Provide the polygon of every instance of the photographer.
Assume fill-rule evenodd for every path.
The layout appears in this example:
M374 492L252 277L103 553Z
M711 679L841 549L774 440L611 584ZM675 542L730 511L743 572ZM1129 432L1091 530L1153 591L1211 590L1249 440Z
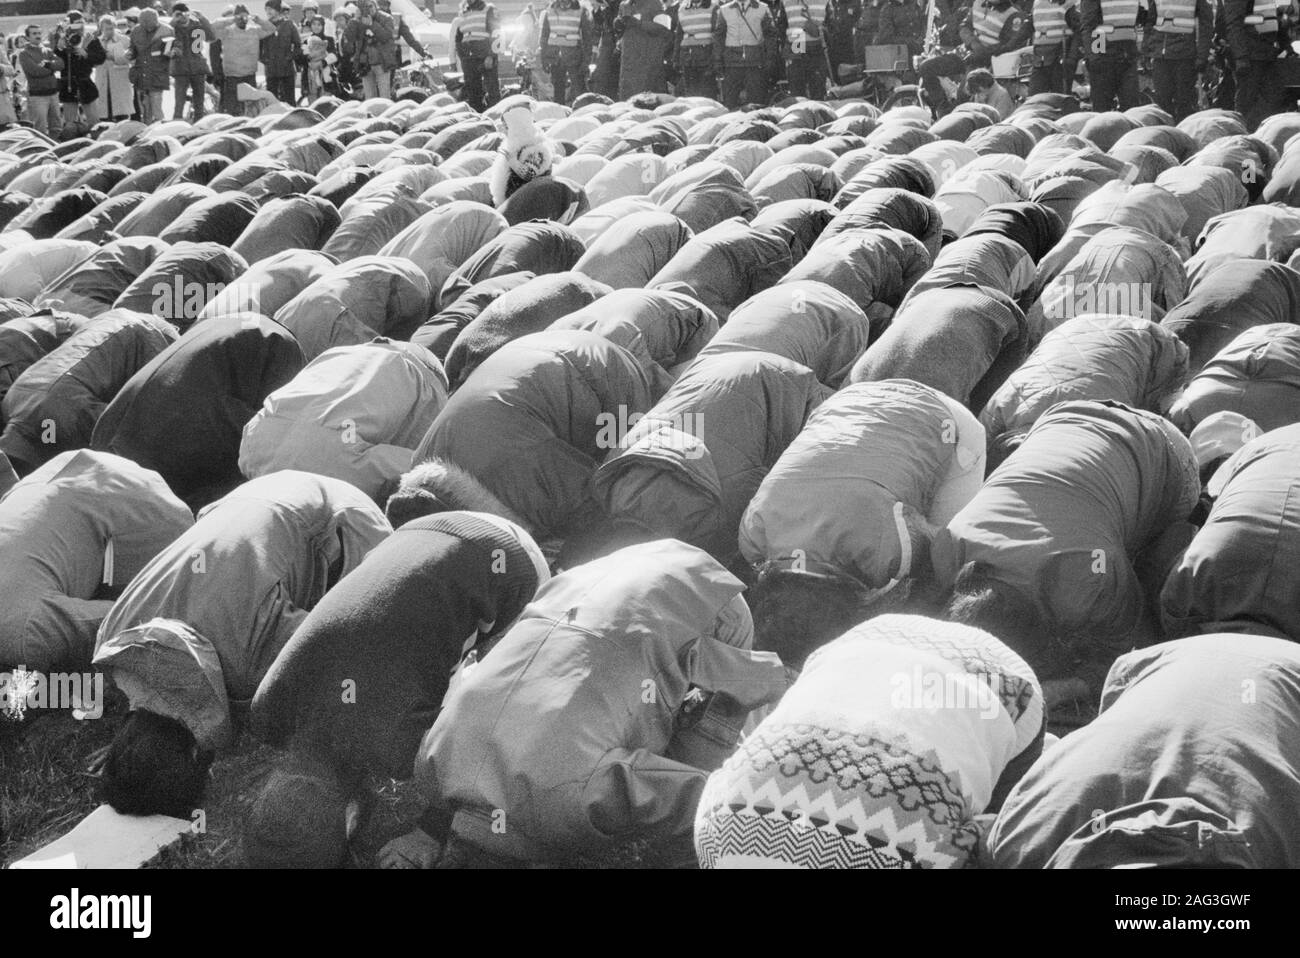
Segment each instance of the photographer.
M18 63L25 76L27 84L27 119L38 132L58 138L63 123L57 106L57 95L59 91L58 62L54 54L44 42L41 26L30 24L25 29L26 46L18 54Z
M106 61L106 52L96 35L86 33L84 16L76 10L69 12L65 25L61 24L55 35L55 52L62 62L60 74L59 99L62 105L64 131L69 134L74 130L89 130L99 119L99 91L93 79L94 69ZM85 116L79 119L79 112Z
M391 71L398 66L397 33L392 18L378 9L374 0L359 0L359 15L348 23L346 37L354 52L354 61L356 72L361 78L365 98L388 97L391 91Z
M206 81L209 70L204 43L213 41L216 37L212 27L202 13L190 11L186 3L177 3L173 6L171 27L175 37L172 47L170 72L173 79L174 106L173 119L183 119L187 96L192 104L192 121L198 121L205 113Z

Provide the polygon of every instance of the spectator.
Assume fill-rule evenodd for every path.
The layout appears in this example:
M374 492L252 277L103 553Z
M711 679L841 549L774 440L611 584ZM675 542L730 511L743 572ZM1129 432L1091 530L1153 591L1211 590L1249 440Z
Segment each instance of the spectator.
M149 124L162 120L162 96L169 86L168 55L173 36L171 28L160 22L157 11L151 8L141 9L138 25L132 29L130 36L131 56L133 63L131 79L136 91L142 122Z
M353 50L353 61L357 75L361 78L364 98L387 97L391 94L391 74L398 62L395 24L390 16L378 10L375 0L360 0L358 7L359 16L349 22L346 35Z
M234 115L244 112L235 93L239 84L255 85L260 41L274 33L274 28L268 22L251 14L243 3L233 7L230 17L223 16L212 23L217 41L221 44L222 81L220 111Z
M17 122L12 92L12 83L17 71L10 61L7 52L0 56L0 125L10 125ZM7 39L0 33L0 43L7 43Z
M310 103L325 94L327 87L331 83L333 68L338 59L334 38L325 35L325 18L317 14L309 23L303 45L303 54L305 62L303 93Z
M69 13L66 27L62 25L56 30L55 52L61 59L59 99L62 105L64 130L77 129L88 129L99 120L99 92L92 78L94 69L105 61L106 54L96 35L86 36L84 16L74 11Z
M622 51L619 86L619 99L628 99L640 93L667 93L668 62L674 42L670 19L665 13L652 17L644 14L625 17L621 41Z
M335 84L337 95L344 97L351 97L356 89L357 77L354 64L355 54L347 35L347 27L352 18L353 7L337 9L333 15L335 29L334 34L335 50L338 60L335 66Z
M265 68L266 89L283 103L291 106L296 103L295 90L295 64L302 44L297 28L286 14L283 0L267 0L264 9L272 32L262 40L260 59Z
M173 119L183 119L187 93L192 105L192 120L197 121L204 115L206 94L205 84L209 69L202 43L216 39L212 27L200 11L190 12L186 3L176 3L172 9L173 16L171 26L175 36L170 72L173 78L174 106Z
M44 42L41 28L35 24L29 24L25 29L26 45L19 53L18 62L25 75L27 86L27 119L37 131L57 138L62 129L62 120L57 105L57 95L59 91L58 64L53 52Z
M126 33L117 31L117 22L112 15L105 15L99 19L98 41L105 52L105 61L95 69L94 81L100 92L99 112L105 118L113 121L127 118L134 110L130 79L130 41Z

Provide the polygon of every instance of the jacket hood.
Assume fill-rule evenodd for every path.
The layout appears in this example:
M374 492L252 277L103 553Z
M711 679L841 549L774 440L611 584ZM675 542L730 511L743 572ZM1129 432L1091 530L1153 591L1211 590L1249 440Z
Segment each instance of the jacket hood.
M132 709L145 709L180 721L190 730L201 747L217 751L233 743L233 726L222 668L215 648L209 640L181 621L157 618L101 640L94 656L94 664L110 671L113 680L127 697Z
M1094 818L1067 838L1048 861L1046 868L1187 868L1191 867L1252 868L1258 866L1244 832L1229 819L1194 799L1187 797L1140 802Z

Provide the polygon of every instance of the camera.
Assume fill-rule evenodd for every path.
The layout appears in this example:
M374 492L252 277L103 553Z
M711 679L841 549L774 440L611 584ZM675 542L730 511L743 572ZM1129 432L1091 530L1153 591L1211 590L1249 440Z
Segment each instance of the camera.
M74 31L68 35L68 43L72 46L78 46L82 40L82 33L79 31Z

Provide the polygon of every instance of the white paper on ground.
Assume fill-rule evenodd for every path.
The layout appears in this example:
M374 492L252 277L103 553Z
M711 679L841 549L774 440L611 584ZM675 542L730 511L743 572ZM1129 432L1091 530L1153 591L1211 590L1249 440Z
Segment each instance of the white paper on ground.
M107 805L101 805L65 835L26 857L10 865L10 869L78 869L139 868L153 858L163 849L177 842L191 827L191 821L162 815L142 816L124 816Z

